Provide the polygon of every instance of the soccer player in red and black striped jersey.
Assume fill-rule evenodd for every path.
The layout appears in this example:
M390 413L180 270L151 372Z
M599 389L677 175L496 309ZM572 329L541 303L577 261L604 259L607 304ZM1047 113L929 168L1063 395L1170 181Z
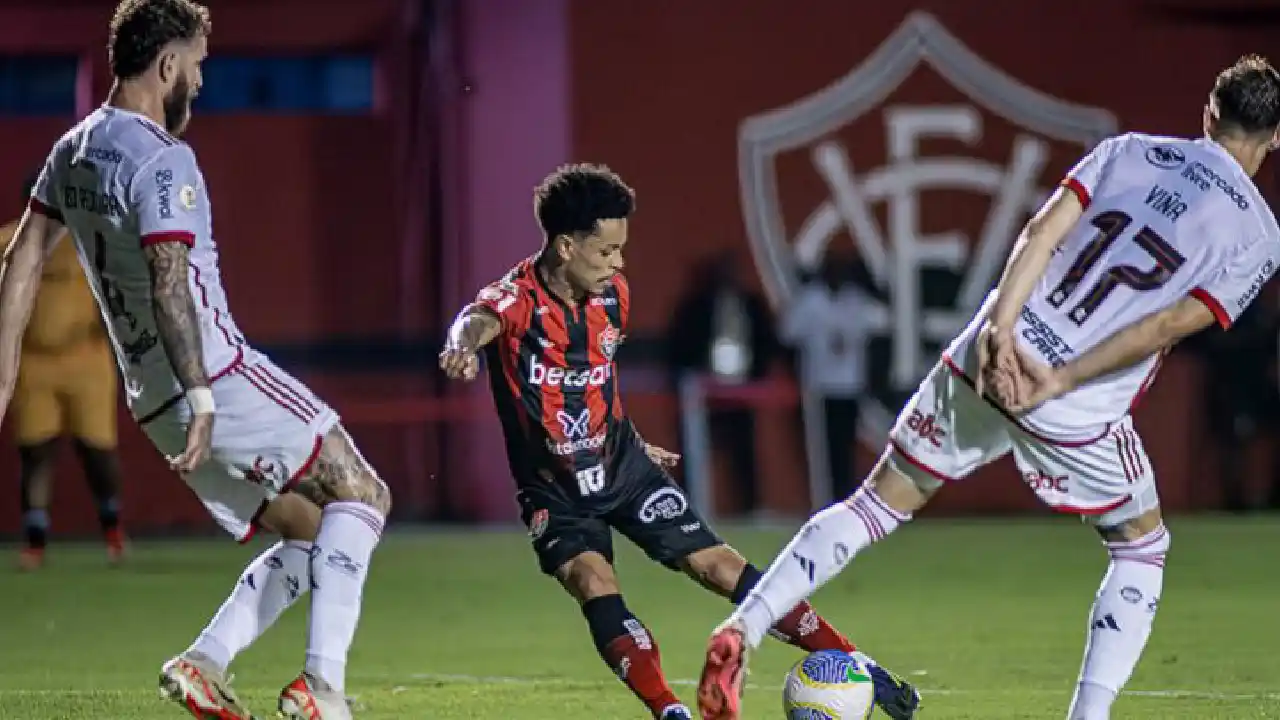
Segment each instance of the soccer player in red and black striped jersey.
M708 528L667 473L679 457L643 441L623 409L614 355L627 330L631 298L622 270L629 218L634 210L634 192L606 167L582 164L560 167L535 190L535 212L545 238L542 249L485 289L456 318L439 361L451 378L470 380L477 376L481 351L485 355L522 514L543 572L555 577L580 604L600 656L659 719L691 718L663 676L657 644L648 629L626 607L613 568L612 529L616 529L662 565L685 573L711 590L739 604L762 574ZM855 648L806 603L801 603L774 626L775 636L807 651ZM913 687L875 666L877 704L893 718L911 718L920 701Z

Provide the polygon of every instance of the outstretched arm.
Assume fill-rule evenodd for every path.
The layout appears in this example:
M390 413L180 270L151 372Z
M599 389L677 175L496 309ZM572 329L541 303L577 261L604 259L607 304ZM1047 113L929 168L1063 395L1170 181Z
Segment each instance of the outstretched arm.
M22 337L26 331L39 286L46 257L63 235L64 227L56 210L34 202L32 209L28 209L21 220L12 241L4 252L3 263L0 267L0 397L5 401L0 407L1 415L17 381Z
M475 353L494 340L501 333L502 327L501 318L487 307L474 303L462 308L450 328L448 338L448 345L470 352Z
M461 310L450 327L444 348L439 356L439 366L450 379L461 379L469 381L477 377L479 365L477 352L498 337L502 330L502 321L500 316L484 305L472 303Z
M449 330L444 347L439 357L439 365L451 379L473 380L478 373L479 363L477 352L501 336L518 336L524 333L529 324L532 307L527 291L517 285L513 273L505 278L487 286L478 293L475 301L467 305L458 313Z

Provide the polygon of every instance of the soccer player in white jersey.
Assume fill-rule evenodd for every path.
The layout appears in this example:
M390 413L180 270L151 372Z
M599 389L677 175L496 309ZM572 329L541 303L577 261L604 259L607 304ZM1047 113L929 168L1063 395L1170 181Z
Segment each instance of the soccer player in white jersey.
M1083 661L1068 720L1103 720L1134 669L1148 639L1159 603L1170 536L1162 521L1153 473L1130 416L1131 407L1150 383L1162 356L1180 340L1216 322L1227 329L1274 273L1280 253L1280 227L1251 179L1276 143L1280 121L1280 75L1263 59L1250 55L1218 75L1203 113L1204 137L1192 140L1129 134L1104 140L1074 167L1051 198L1024 227L995 291L947 350L899 416L881 460L859 491L811 518L778 557L749 597L712 635L698 694L703 719L739 718L739 695L746 657L776 619L840 572L858 553L908 521L941 486L961 480L981 466L1011 453L1024 480L1052 510L1080 515L1100 532L1111 559L1092 609Z
M330 407L246 343L231 317L219 273L206 186L190 147L177 139L189 121L191 103L199 89L210 27L207 9L189 0L122 0L110 23L109 50L115 82L107 102L66 133L51 150L0 275L0 409L7 407L17 375L18 351L47 252L67 227L72 233L110 335L133 415L222 527L243 542L260 527L284 538L252 561L208 626L189 649L163 665L161 692L199 719L248 720L252 716L227 685L226 666L302 594L312 591L304 670L279 696L279 712L288 719L327 720L350 718L344 694L346 660L356 629L367 570L390 506L389 491L358 452Z

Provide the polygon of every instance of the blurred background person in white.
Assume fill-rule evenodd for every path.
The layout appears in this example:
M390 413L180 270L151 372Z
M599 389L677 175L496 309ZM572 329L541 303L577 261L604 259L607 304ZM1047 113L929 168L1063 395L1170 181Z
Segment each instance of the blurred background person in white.
M811 501L814 507L826 506L834 497L843 497L852 492L860 475L854 463L859 415L859 402L866 388L867 362L867 345L870 328L867 317L871 305L869 296L855 281L859 267L852 259L827 256L817 276L808 280L783 312L780 333L783 342L796 349L806 449L811 478Z

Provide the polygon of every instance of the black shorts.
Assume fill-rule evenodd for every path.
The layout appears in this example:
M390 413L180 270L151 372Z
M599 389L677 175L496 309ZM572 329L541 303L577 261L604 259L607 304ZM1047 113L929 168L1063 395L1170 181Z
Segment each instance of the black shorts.
M679 562L691 554L724 543L691 507L685 494L665 471L646 457L631 459L612 485L609 496L589 503L572 496L561 485L526 484L517 494L522 519L528 528L541 570L553 576L565 563L586 552L598 552L612 564L614 558L611 529L615 529L628 538L653 560L677 571Z

